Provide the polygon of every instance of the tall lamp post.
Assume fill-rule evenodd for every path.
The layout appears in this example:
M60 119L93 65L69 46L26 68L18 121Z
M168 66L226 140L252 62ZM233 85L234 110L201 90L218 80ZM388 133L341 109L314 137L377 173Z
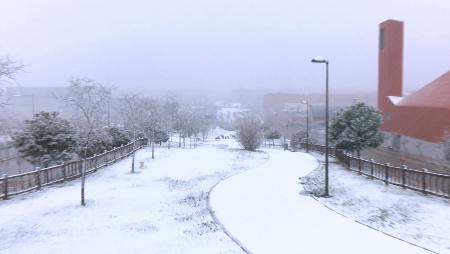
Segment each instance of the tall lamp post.
M328 114L329 108L329 62L328 60L322 57L317 56L310 61L313 63L324 63L326 66L326 94L325 115L325 191L324 196L327 197L329 196L329 147L328 140L329 134L328 136L329 126L329 112Z
M309 128L310 130L309 124L310 126L309 119L309 106L310 106L308 102L308 101L304 100L306 101L301 102L306 105L306 150L309 154Z

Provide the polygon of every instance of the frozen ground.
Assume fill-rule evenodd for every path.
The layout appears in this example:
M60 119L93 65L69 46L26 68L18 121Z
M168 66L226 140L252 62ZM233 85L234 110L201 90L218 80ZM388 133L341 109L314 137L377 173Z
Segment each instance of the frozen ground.
M251 153L240 150L232 139L218 141L210 141L195 149L158 149L155 160L151 159L151 150L142 150L137 155L137 161L145 161L145 167L135 174L129 174L130 159L123 160L88 177L87 184L87 207L79 207L80 184L78 180L0 202L0 253L42 253L46 254L61 253L181 253L185 254L244 253L224 232L225 229L254 253L423 253L423 250L366 227L333 212L307 195L299 194L301 188L297 177L307 175L319 165L311 155L269 149L262 153ZM208 210L207 199L209 190L216 185L210 196L210 202L218 219L224 224L225 228L215 222ZM220 134L229 135L226 131L216 130L214 137Z
M217 217L231 234L253 253L261 254L288 253L394 253L429 253L424 250L357 223L330 210L309 196L299 194L301 187L298 182L298 177L307 175L319 165L314 157L307 154L276 150L266 150L269 154L271 160L257 168L247 171L223 181L216 186L211 193L211 205Z
M348 217L384 232L439 253L450 253L450 203L448 199L440 198L422 194L417 192L390 185L385 185L382 181L371 180L354 172L344 169L338 164L331 164L330 176L331 198L324 199L320 197L319 201L331 208ZM323 170L315 170L307 177L302 180L307 190L314 193L322 192L323 180ZM315 157L322 159L320 154Z
M137 161L145 161L145 167L135 174L129 174L130 159L126 159L87 178L87 207L80 207L79 202L80 184L78 180L30 194L16 197L11 200L0 202L0 253L52 254L71 253L183 253L204 254L217 253L242 253L241 249L223 233L221 226L215 223L209 213L206 200L207 194L212 186L226 177L256 166L266 161L267 153L250 153L235 149L236 145L231 139L211 142L196 149L158 149L155 160L151 160L150 150L137 152Z

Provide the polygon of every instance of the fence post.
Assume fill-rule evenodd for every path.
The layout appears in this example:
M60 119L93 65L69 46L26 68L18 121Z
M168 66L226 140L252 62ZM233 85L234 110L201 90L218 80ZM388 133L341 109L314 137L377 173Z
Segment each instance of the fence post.
M66 164L64 164L66 163L62 164L62 168L63 178L63 182L66 181Z
M96 172L97 170L97 154L94 154L92 158L94 166L94 167L93 171Z
M41 188L41 184L40 171L41 173L40 167L36 167L36 177L37 189L40 189Z
M49 173L47 169L45 170L46 182L47 183L49 183Z
M362 168L362 160L359 156L358 159L358 170L359 174L361 174Z
M106 148L104 151L105 161L105 167L109 166L108 165L108 156Z
M427 194L426 193L426 173L428 170L424 168L423 167L422 180L422 189L423 193Z
M387 163L385 165L385 184L389 184L389 180L388 182L389 176L389 169L390 165L391 164Z
M351 158L344 152L342 152L345 157L347 161L348 170L349 169L351 169Z
M402 165L402 187L405 188L406 180L406 172L408 169L406 165Z
M83 173L83 161L86 159L84 158L77 163L79 175L81 177Z
M371 164L370 173L371 178L373 178L374 168L374 166L375 160L373 159L370 160Z
M4 195L3 197L5 200L8 199L8 176L7 174L3 174L4 190L3 189Z

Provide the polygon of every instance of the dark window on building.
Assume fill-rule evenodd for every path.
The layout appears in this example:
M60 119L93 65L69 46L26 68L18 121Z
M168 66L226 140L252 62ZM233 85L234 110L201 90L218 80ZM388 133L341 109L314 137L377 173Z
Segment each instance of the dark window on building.
M380 29L379 40L379 46L380 50L384 48L384 29L382 28Z

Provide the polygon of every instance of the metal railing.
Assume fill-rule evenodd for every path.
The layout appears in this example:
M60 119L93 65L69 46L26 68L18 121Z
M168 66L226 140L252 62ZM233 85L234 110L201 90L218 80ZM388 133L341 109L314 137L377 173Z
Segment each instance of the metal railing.
M24 173L9 176L5 174L0 180L0 198L7 199L12 196L39 189L43 187L59 183L81 177L83 161L82 159L80 160L72 161L59 165L57 165ZM126 145L112 149L101 154L95 155L86 159L86 174L92 173L103 167L105 167L118 161L130 155L135 151L140 149L147 144L147 139L138 139L136 141L135 150L133 150L133 142L131 142Z
M409 168L405 165L400 167L391 165L387 163L376 162L375 160L369 160L353 156L341 150L338 150L332 147L329 147L329 155L336 158L340 161L350 170L357 172L370 178L380 180L387 184L391 184L428 194L448 198L450 198L450 175L441 174L430 172L426 169L418 170ZM309 149L321 153L325 153L325 146L313 144L309 144ZM301 148L306 148L307 144L305 143L301 143Z

